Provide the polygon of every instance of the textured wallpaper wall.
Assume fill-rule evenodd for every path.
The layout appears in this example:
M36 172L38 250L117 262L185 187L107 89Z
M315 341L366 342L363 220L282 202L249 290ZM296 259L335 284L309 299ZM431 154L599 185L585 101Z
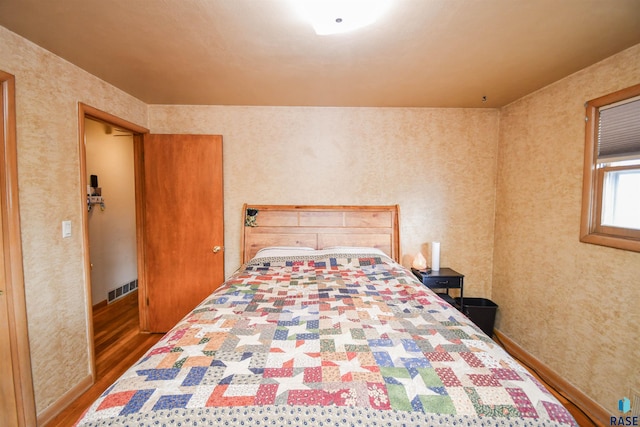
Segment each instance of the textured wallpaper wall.
M630 389L640 390L640 337L637 332L640 320L640 254L583 243L579 241L582 189L584 141L584 102L640 82L640 44L503 108L501 112L500 147L497 190L495 257L492 296L500 306L498 328L613 413L617 413L617 400L630 394Z
M19 189L26 299L36 405L39 414L89 375L88 338L82 236L81 232L83 208L80 183L78 125L78 102L82 102L145 126L147 106L143 103L7 30L0 26L0 68L16 77L16 101ZM61 223L64 219L72 221L72 237L62 239Z
M441 241L441 265L452 267L465 274L465 295L489 296L492 264L497 142L499 119L497 111L485 109L322 108L187 106L155 106L149 106L149 127L154 133L206 133L223 135L226 268L227 276L239 267L243 203L270 204L400 204L401 244L404 264L409 265L419 250L429 257L431 241Z

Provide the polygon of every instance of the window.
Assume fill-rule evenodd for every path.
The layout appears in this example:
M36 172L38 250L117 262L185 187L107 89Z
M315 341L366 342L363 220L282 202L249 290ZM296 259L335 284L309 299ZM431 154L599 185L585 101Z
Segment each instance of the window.
M580 241L640 252L640 84L593 100L586 103L586 130L582 217Z

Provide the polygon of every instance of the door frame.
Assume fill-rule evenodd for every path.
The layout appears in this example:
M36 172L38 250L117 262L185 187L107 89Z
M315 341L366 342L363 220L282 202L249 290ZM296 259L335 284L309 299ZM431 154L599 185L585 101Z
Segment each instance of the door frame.
M93 306L91 286L88 212L87 208L86 195L87 181L85 123L85 118L92 118L131 132L133 136L134 158L135 213L136 217L136 236L138 283L138 304L142 309L146 296L146 280L144 256L144 165L143 140L143 134L150 133L148 129L88 105L80 102L78 106L79 148L81 193L80 198L83 212L81 228L83 235L83 251L84 273L86 300L86 326L88 331L92 384L96 381L96 367L93 322ZM145 310L140 309L140 327L142 331L147 331L147 322Z
M37 425L34 389L32 376L30 348L29 343L24 280L18 188L16 119L15 90L15 76L0 70L0 75L2 114L0 133L2 148L0 155L4 160L5 168L0 179L0 186L2 217L2 255L4 259L4 271L6 299L8 319L9 339L18 424L22 426Z

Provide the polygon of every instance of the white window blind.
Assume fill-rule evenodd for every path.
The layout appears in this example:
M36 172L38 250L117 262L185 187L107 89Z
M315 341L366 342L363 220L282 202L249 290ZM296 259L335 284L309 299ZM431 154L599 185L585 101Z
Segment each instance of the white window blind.
M634 98L626 102L602 107L599 110L598 139L598 163L605 163L623 160L640 159L640 98Z

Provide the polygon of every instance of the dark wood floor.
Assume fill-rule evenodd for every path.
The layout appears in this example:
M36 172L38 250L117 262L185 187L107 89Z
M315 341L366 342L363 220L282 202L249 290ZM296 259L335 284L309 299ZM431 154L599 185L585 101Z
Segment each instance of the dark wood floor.
M113 303L94 309L94 343L96 359L96 380L95 384L61 413L48 423L45 427L71 427L75 422L102 392L131 366L152 346L161 338L163 334L149 334L141 333L139 328L138 293L134 292Z
M46 427L71 427L100 394L161 338L162 334L145 334L140 332L138 314L137 291L114 303L94 310L94 330L97 376L96 383L78 399L71 403L69 407L51 421ZM550 385L546 384L563 405L569 410L581 427L598 426L592 421L576 406L555 391ZM531 371L543 384L543 380Z

